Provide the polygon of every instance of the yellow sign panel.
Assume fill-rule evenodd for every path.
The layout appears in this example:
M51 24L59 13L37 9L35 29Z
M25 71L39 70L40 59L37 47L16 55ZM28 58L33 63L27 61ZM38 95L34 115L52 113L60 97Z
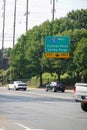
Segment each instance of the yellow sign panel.
M70 58L70 53L45 53L45 57L48 58Z

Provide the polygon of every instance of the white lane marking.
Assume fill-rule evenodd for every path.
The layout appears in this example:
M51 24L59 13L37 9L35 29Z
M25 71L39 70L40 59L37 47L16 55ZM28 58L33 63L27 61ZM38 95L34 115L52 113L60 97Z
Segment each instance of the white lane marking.
M17 125L22 127L26 129L24 130L29 130L31 129L19 123L17 123Z
M30 128L19 123L16 123L17 125L23 127L21 128L26 128L23 130L45 130L43 129L30 129Z

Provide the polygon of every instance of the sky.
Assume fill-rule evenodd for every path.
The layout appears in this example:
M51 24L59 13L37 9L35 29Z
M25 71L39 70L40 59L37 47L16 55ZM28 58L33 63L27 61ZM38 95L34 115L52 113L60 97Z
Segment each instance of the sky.
M32 29L33 27L37 25L38 26L40 25L47 20L51 21L52 19L52 15L53 0L33 0L28 0L28 8L29 13L28 18L28 29ZM14 47L13 46L13 35L14 17L14 10L15 0L6 0L6 5L5 18L4 35L4 48ZM73 10L82 9L87 9L87 0L55 0L55 13L54 17L55 19L58 18L67 16L67 12L68 13ZM15 33L15 44L17 43L17 39L22 35L20 34L25 34L26 32L26 15L25 17L26 9L26 2L27 0L17 0L16 9L16 16ZM2 38L3 32L2 34L3 24L3 10L4 0L0 0L0 50L2 47ZM52 3L50 2L51 1L52 1Z

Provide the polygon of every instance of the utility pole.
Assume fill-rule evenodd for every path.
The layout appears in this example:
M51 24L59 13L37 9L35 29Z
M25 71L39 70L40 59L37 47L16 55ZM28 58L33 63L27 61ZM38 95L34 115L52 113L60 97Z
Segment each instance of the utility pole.
M14 18L13 31L13 46L14 48L15 40L15 33L16 21L16 10L17 0L15 0L14 11Z
M51 4L53 4L52 15L52 20L54 20L54 16L56 9L55 8L55 0L50 0ZM57 0L56 0L57 3L59 1Z
M4 4L3 2L3 23L2 36L2 70L3 68L3 58L4 46L4 38L5 26L5 12L6 4L6 0L3 0Z
M28 0L26 2L26 32L28 29Z
M30 14L30 11L29 13L28 8L29 0L26 0L26 13L23 15L26 16L26 32L28 29L28 14Z

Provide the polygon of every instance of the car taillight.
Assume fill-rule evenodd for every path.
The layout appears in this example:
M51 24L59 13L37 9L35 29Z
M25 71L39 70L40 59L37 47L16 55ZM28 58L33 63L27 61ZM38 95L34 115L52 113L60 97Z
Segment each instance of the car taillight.
M74 94L76 91L76 86L74 86Z

